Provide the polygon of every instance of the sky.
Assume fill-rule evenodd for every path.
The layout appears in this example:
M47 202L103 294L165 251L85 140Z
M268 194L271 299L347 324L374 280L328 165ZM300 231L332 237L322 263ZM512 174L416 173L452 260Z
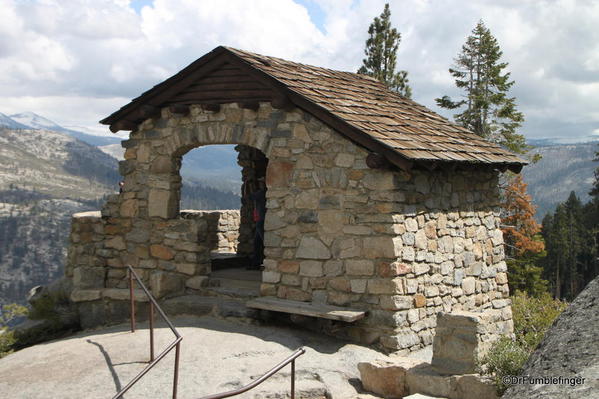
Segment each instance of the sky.
M0 112L7 114L32 111L63 125L98 134L111 134L98 122L146 90L167 78L220 44L299 62L346 71L356 71L362 63L368 26L383 10L385 1L370 0L0 0ZM403 35L398 54L398 69L407 70L414 100L449 118L454 112L437 108L434 99L447 94L457 99L462 93L456 87L448 69L477 22L482 19L498 41L515 84L509 94L517 99L518 108L527 119L519 132L530 138L566 137L575 140L586 140L599 133L599 0L390 0L392 25Z

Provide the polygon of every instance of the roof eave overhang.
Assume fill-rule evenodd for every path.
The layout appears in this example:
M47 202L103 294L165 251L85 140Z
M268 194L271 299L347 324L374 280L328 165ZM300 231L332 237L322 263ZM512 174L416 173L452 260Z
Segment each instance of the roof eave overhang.
M373 138L358 128L302 95L286 86L275 77L255 67L235 53L224 46L220 46L198 59L176 74L145 92L117 111L100 121L101 124L109 125L112 132L116 132L120 130L135 130L138 124L152 114L157 112L164 99L177 94L201 74L206 74L211 72L227 62L234 64L259 81L272 89L275 94L273 101L283 104L292 104L314 116L327 125L356 143L371 151L382 155L392 164L406 171L411 170L417 160L408 159L389 146ZM510 170L518 174L526 163L523 159L522 163L490 163L485 165L494 167L500 170Z
M159 98L168 96L172 92L176 94L191 80L195 78L198 73L208 73L222 65L225 61L221 60L219 56L228 50L224 47L220 46L195 61L176 74L145 92L120 109L100 121L99 123L111 126L111 131L115 132L119 130L131 130L132 125L136 125L139 121L144 119L148 113L146 110L150 107L161 106L155 101ZM115 126L120 123L126 127Z

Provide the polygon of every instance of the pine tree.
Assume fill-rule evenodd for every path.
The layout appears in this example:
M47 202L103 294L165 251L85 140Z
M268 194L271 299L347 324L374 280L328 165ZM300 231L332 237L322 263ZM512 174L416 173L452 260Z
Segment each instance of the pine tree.
M581 259L583 252L584 235L585 235L582 217L582 204L580 200L573 190L565 204L567 214L567 229L568 233L566 237L568 242L567 261L564 276L565 291L570 299L573 299L581 290L582 279L580 274L581 264Z
M582 268L581 272L584 286L596 276L599 275L599 209L597 197L596 197L583 206L582 214L584 229L583 255L581 260Z
M589 193L596 201L599 200L599 167L597 167L594 172L594 181L593 186L590 192ZM595 153L595 158L592 160L596 162L599 161L599 151Z
M510 81L510 72L502 72L509 64L500 61L502 54L498 42L481 19L467 39L455 61L455 65L448 70L454 78L456 86L465 91L464 100L454 101L448 95L435 99L438 106L449 109L463 109L461 113L454 115L455 120L462 125L480 136L495 142L516 153L525 153L529 148L525 142L524 136L515 132L525 120L523 114L517 110L515 98L508 96L509 89L514 85L514 81Z
M544 269L543 276L550 282L552 294L557 298L573 299L584 287L590 281L599 273L599 265L597 261L597 249L598 233L596 208L592 201L584 206L572 191L567 201L558 205L553 215L549 214L543 220L542 234L545 240L548 254L542 263Z
M537 297L547 292L547 282L541 278L543 270L538 264L539 260L546 255L544 243L539 233L541 229L534 218L535 212L535 207L532 203L531 197L526 192L527 184L523 182L521 175L515 175L504 191L504 200L502 204L503 214L502 220L504 237L506 248L508 271L508 279L511 293L517 290L526 291L529 295Z
M396 29L391 27L389 4L385 4L384 11L379 17L375 17L368 30L369 38L367 39L364 52L367 58L363 59L363 64L357 72L371 76L383 83L390 89L405 97L411 98L411 89L408 84L407 71L402 70L396 73L395 71L396 65L398 48L401 41L401 35Z

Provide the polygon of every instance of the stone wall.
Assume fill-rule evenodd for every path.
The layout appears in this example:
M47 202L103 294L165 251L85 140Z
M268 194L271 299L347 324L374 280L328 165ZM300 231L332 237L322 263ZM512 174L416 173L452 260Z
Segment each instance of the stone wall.
M123 144L126 150L120 169L125 181L123 193L110 199L103 211L102 223L86 222L74 227L74 234L90 231L87 237L98 252L93 256L85 252L89 247L73 240L76 249L84 258L71 259L70 271L77 267L87 270L97 266L106 268L105 287L124 286L122 265L128 263L137 267L162 295L176 295L191 277L209 274L209 242L206 237L206 220L179 218L180 174L181 157L192 148L210 144L235 144L256 149L266 156L267 210L265 225L265 269L260 293L287 299L318 302L369 310L368 317L354 324L334 326L335 333L366 343L379 343L389 350L404 351L431 345L438 311L504 309L499 325L502 331L511 332L511 318L502 237L498 222L498 173L484 168L421 170L374 170L367 167L365 160L368 152L300 110L289 112L272 109L268 103L262 103L258 111L241 109L235 104L224 105L219 112L210 112L193 105L189 116L172 115L164 108L161 119L147 120ZM112 235L103 245L100 234ZM242 206L241 225L248 210ZM160 290L161 280L168 289Z
M258 183L258 178L265 176L265 171L267 160L264 154L258 149L245 145L238 145L234 148L238 151L238 163L241 168L242 187L241 188L241 200L239 238L238 254L250 256L254 249L253 242L255 235L255 223L253 220L253 202L250 198L250 194L255 191Z
M162 297L172 294L182 293L187 279L199 275L208 275L210 271L210 252L236 252L239 224L239 210L207 211L181 211L179 219L149 224L147 229L140 227L132 228L126 220L102 217L100 212L87 212L75 214L72 219L72 227L66 273L74 282L76 301L91 300L114 294L120 299L123 294L109 289L124 289L128 287L126 277L126 265L132 265L147 285L151 287L155 296ZM104 210L107 215L111 204L110 200ZM128 250L128 245L134 247L134 253Z
M230 252L237 253L237 249L239 241L240 219L240 211L236 210L185 210L180 212L180 217L184 219L202 219L206 221L206 238L205 243L211 252Z
M502 335L506 335L506 331L502 331L502 322L504 318L501 310L488 309L484 311L476 313L464 311L457 311L450 313L438 313L437 318L437 325L433 345L433 355L431 364L437 372L445 375L458 374L469 374L476 373L481 361L488 352L492 344L498 340ZM504 311L510 309L506 307Z

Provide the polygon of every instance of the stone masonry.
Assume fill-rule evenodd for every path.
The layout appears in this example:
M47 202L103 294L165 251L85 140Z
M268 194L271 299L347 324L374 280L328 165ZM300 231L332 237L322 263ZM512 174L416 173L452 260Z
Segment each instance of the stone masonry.
M334 333L368 344L379 343L388 350L405 352L431 345L438 312L499 310L498 329L510 333L512 326L503 244L498 215L498 172L484 168L391 170L369 168L364 161L369 153L300 109L291 111L275 110L265 101L257 111L242 109L235 103L222 105L217 113L193 105L188 116L175 115L163 108L161 118L145 120L123 145L127 150L119 168L125 182L122 194L111 197L100 213L87 213L74 216L66 274L75 281L74 302L93 303L122 295L119 291L126 287L125 265L130 264L138 270L159 298L184 294L186 285L210 274L210 252L218 248L235 249L233 226L242 226L249 209L242 206L241 222L232 220L235 214L220 211L219 219L232 229L209 230L210 212L179 212L181 156L195 147L213 144L233 144L258 150L266 156L267 211L265 225L265 268L262 278L261 295L369 310L367 317L357 323L337 325Z
M239 243L240 213L236 210L218 210L212 211L190 210L185 210L180 212L180 217L184 219L202 219L206 221L206 237L205 241L207 246L213 251L218 252L228 252L237 253L238 241Z

